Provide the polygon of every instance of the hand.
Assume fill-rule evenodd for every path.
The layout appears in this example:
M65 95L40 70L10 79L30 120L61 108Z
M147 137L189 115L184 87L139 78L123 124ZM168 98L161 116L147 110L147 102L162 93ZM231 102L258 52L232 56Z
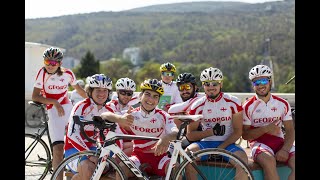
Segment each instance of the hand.
M218 123L217 122L213 128L212 127L213 133L214 135L219 136L223 136L225 133L225 125L222 125L222 126Z
M277 161L282 162L286 162L288 160L289 156L289 151L282 149L281 149L276 153L275 157Z
M268 133L274 135L276 135L280 133L281 129L282 128L277 125L280 123L280 120L275 120L275 121L271 123L268 125L267 124Z
M170 142L168 142L170 141L165 139L167 138L162 138L158 140L154 147L150 148L155 150L154 154L155 156L159 156L167 152L169 145Z
M64 109L61 104L57 101L55 101L57 102L52 105L55 106L56 110L57 108L58 116L61 117L65 115Z
M131 106L130 106L127 112L123 115L122 116L119 122L118 122L120 126L122 126L124 128L129 128L132 124L134 120L134 116L132 115L131 114L131 113L133 109Z

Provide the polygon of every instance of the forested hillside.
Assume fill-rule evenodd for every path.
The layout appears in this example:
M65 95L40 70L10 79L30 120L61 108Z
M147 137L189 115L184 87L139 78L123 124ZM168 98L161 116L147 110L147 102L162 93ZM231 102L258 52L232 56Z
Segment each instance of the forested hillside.
M272 59L276 84L282 85L295 74L295 1L279 1L274 2L255 4L228 2L204 2L184 3L154 6L119 12L103 12L64 16L51 18L29 19L25 20L25 41L42 43L59 46L67 49L66 55L81 59L89 49L98 60L109 60L113 58L122 58L123 49L130 47L139 47L141 51L142 62L140 66L150 61L160 63L169 61L176 62L183 68L193 66L202 63L209 64L222 70L230 83L230 91L239 92L251 91L248 84L247 75L250 68L268 57ZM294 92L294 86L292 86L286 91Z

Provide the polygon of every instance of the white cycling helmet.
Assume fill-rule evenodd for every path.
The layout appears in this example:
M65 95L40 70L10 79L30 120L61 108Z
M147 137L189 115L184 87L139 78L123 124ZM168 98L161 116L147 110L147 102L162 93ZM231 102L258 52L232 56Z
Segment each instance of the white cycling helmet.
M103 74L96 74L92 76L89 79L89 87L95 88L96 87L105 88L111 90L112 90L112 81L110 77L106 76Z
M131 79L126 77L127 78L122 78L118 79L115 86L116 86L116 90L130 90L134 92L136 91L136 86L135 82Z
M249 75L249 79L252 80L255 78L265 76L270 78L272 75L272 71L268 66L264 65L257 65L255 66L250 70Z
M221 81L223 80L223 75L221 71L217 68L209 67L211 68L208 68L202 71L200 76L200 80L201 82L206 81L210 81L214 80Z

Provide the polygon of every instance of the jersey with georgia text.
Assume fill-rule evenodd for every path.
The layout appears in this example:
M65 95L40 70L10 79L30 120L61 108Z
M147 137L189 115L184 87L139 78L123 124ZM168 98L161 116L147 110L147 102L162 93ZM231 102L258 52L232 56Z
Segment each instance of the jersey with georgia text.
M215 100L211 99L207 95L200 98L195 102L191 106L189 113L190 115L201 114L204 116L200 121L202 125L203 130L211 129L218 123L225 128L225 134L218 136L215 135L203 138L202 141L224 141L233 133L232 118L233 115L242 111L241 101L236 97L232 95L221 92Z
M290 104L284 99L278 96L272 95L271 94L270 100L266 103L255 95L244 102L243 107L244 111L243 115L244 125L250 125L252 129L253 128L265 126L271 123L276 120L280 120L280 123L278 123L279 129L280 129L282 125L282 121L292 120L292 116ZM278 137L284 138L284 136L283 132L279 130Z
M138 107L132 110L131 115L135 116L134 117L134 121L130 128L130 131L127 131L128 134L146 136L156 137L160 138L167 134L169 134L174 131L178 132L178 130L173 120L170 115L166 112L160 109L156 108L151 112L148 114L146 113ZM158 141L142 140L133 140L134 144L133 147L135 152L136 151L152 151L151 149L157 142Z
M38 72L36 77L36 81L35 82L34 87L41 89L44 97L49 98L56 99L61 105L71 103L68 97L68 88L69 84L72 85L76 85L77 83L76 77L72 71L68 69L65 69L65 72L60 76L57 75L57 73L53 74L52 75L45 72L44 68L41 68ZM47 109L51 109L54 105L50 104L48 106L47 104Z
M194 97L189 99L188 100L181 103L178 103L171 106L170 107L168 110L168 113L171 115L178 113L187 112L189 112L192 104L198 99L200 98L200 97L199 93L195 93Z
M72 110L71 115L68 122L68 127L66 132L65 141L65 150L67 150L71 148L75 148L79 151L89 150L90 147L96 146L95 143L90 142L81 134L79 125L74 123L72 116L75 115L82 116L86 120L92 120L93 115L94 116L98 116L102 113L107 111L106 106L102 107L99 111L97 107L97 106L93 101L92 99L88 98L84 99L86 100L81 101L74 106ZM89 125L84 126L84 130L87 135L91 138L94 139L98 139L99 135L99 131L96 129L94 133L94 125L91 124ZM108 132L108 130L105 130L104 133L105 137ZM102 142L102 139L100 139L100 142Z

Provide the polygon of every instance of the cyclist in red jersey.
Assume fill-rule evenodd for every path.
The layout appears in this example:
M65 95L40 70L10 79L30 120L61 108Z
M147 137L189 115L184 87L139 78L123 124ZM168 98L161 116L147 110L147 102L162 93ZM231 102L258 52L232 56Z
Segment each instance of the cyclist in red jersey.
M138 96L134 96L134 92L136 91L136 84L132 79L125 77L126 78L122 78L118 79L115 85L117 94L113 98L111 101L106 104L109 111L116 114L122 115L126 113L133 106L139 103L139 98ZM133 144L131 140L124 140L123 147L123 151L128 155L132 154L131 153L133 148Z
M112 82L111 78L102 74L95 74L88 79L88 85L85 89L87 94L89 98L87 98L77 103L73 108L69 119L67 132L66 133L65 148L65 157L68 157L78 152L86 150L96 150L97 148L96 144L88 141L80 132L80 126L76 124L73 119L74 115L82 116L85 120L92 120L92 117L101 115L104 112L109 111L106 104L110 99L112 92ZM88 159L83 157L80 161L76 160L68 165L71 172L75 174L72 179L89 179L93 173L98 159L97 157L91 157ZM85 132L90 138L98 140L102 143L102 139L100 138L99 131L94 129L92 125L87 125L83 127ZM123 119L114 122L117 122L123 126L130 126L133 120L129 121L121 121ZM122 141L117 142L118 146L122 148ZM105 136L108 132L106 129L103 133ZM115 131L120 132L119 128Z
M133 140L133 151L129 158L139 167L146 167L142 169L147 173L164 177L168 167L170 159L166 154L170 141L176 138L178 130L170 115L166 112L158 108L157 107L160 97L164 92L161 82L156 79L148 79L141 83L140 87L141 91L139 96L140 100L140 106L130 110L130 115L135 118L130 128L124 128L128 134L155 137L161 138L157 141L143 140ZM100 115L104 119L114 120L117 118L121 118L118 114L111 115L110 111ZM120 164L128 178L133 177L132 172L122 163ZM119 128L123 128L121 124Z
M280 178L277 172L276 163L278 161L287 163L291 171L288 180L295 180L295 148L293 144L294 143L295 135L290 104L285 99L271 94L272 75L272 71L267 65L256 65L249 71L249 78L252 83L252 87L256 94L256 95L246 100L243 105L244 113L243 112L244 126L242 137L250 142L251 154L254 161L262 166L264 173L264 180L279 180ZM285 128L285 137L281 128L283 124Z
M172 105L169 109L168 112L170 115L189 114L190 108L191 106L201 95L198 93L199 89L197 85L195 76L193 74L189 73L181 73L176 80L179 92L183 102ZM185 148L191 143L195 141L190 141L185 137L186 138L182 140L182 147ZM178 128L181 124L181 121L177 119L173 119ZM198 130L202 130L202 127L200 123L199 124Z
M205 93L205 95L193 103L189 112L189 115L202 114L203 118L198 121L189 124L187 130L187 136L189 140L198 141L189 145L186 149L193 151L193 152L201 149L212 148L221 148L231 152L238 156L244 163L248 164L248 158L243 148L234 143L241 137L243 125L242 108L240 99L230 94L222 92L223 82L223 73L217 68L210 67L202 71L200 77ZM236 179L241 179L246 177L246 173L240 167L236 167L237 174ZM191 166L187 166L187 176L193 179L196 174ZM197 130L200 123L202 124L202 131ZM207 160L204 158L200 160Z
M43 54L44 61L44 65L37 73L33 91L32 96L32 100L45 104L47 108L48 112L49 121L48 122L49 131L52 142L53 150L53 156L52 165L54 170L59 164L62 160L63 156L64 136L66 127L71 110L73 106L68 97L68 89L69 83L82 97L87 98L86 94L83 88L80 87L73 72L69 69L62 67L63 53L59 48L51 47L45 50Z

